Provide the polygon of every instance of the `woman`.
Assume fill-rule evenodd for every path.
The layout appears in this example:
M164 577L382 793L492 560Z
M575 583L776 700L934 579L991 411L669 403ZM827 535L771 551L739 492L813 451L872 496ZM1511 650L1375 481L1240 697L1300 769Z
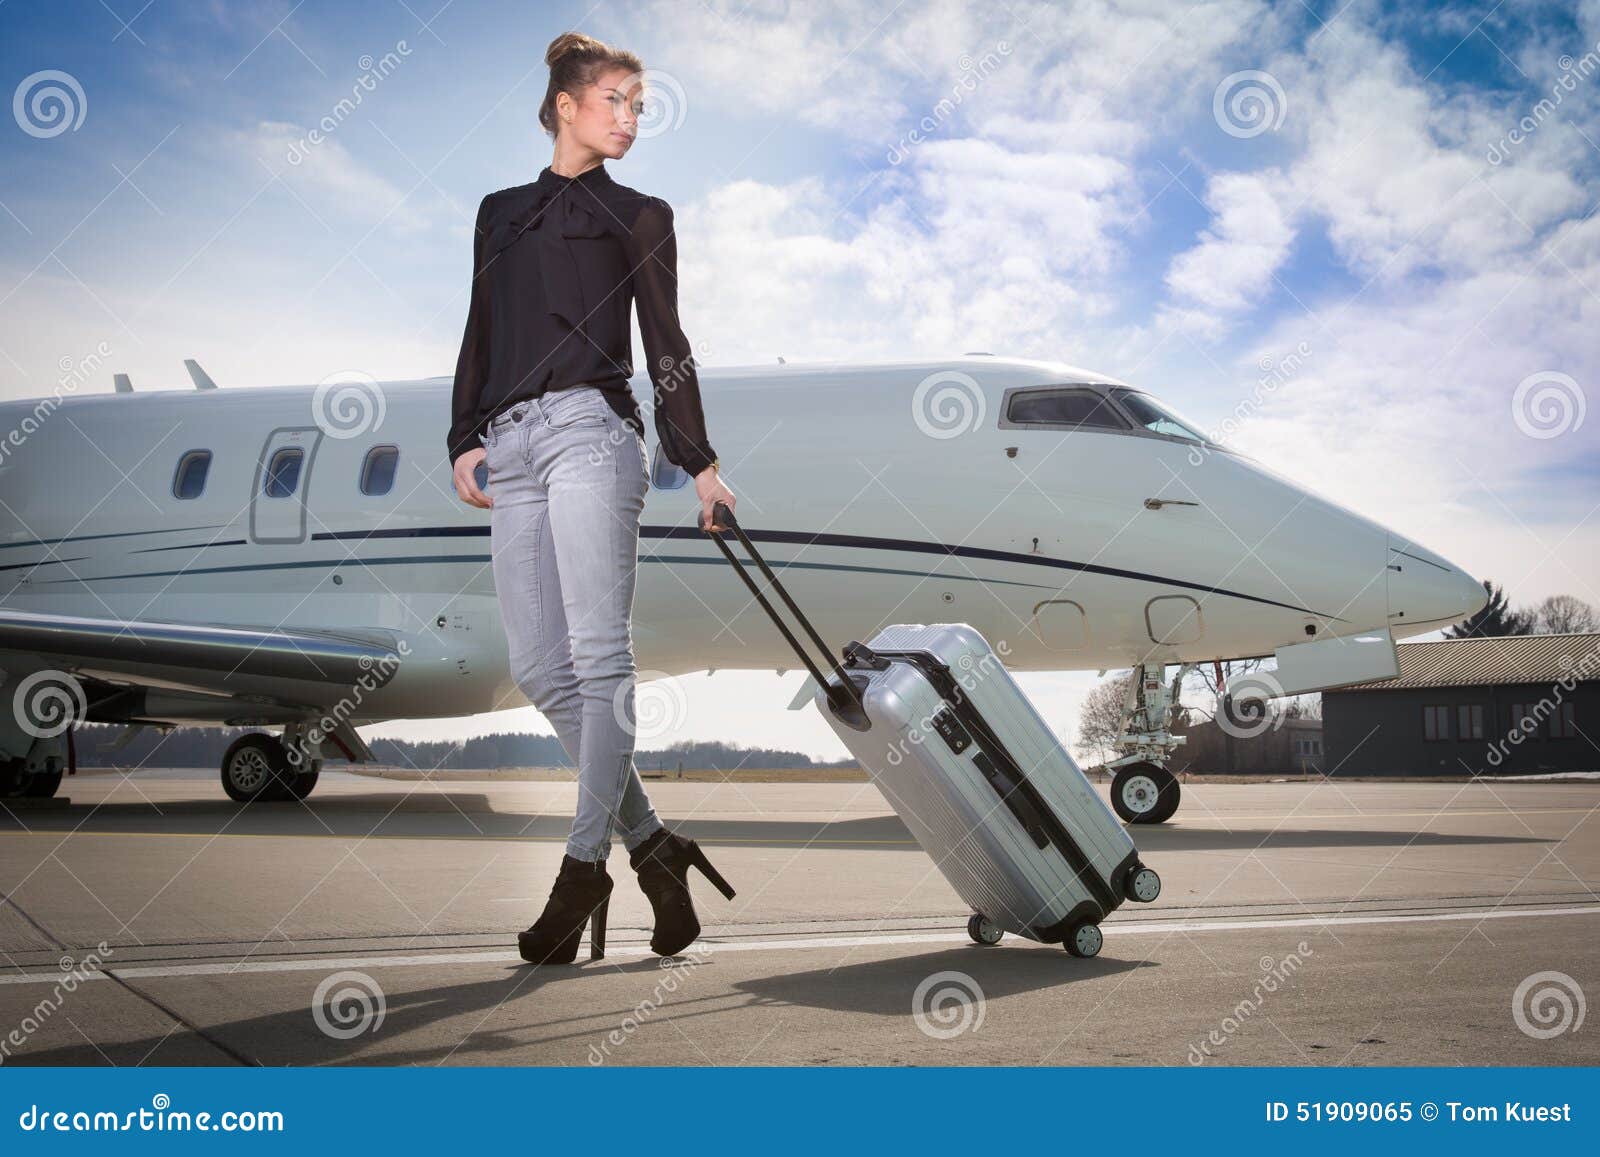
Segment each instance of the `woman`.
M548 47L549 83L538 117L554 140L553 160L533 183L490 193L477 210L471 303L455 376L449 447L457 493L469 505L490 509L493 571L516 682L551 723L578 772L579 800L562 864L542 914L518 939L521 956L532 964L572 962L586 921L591 923L591 957L602 956L611 879L605 867L615 826L655 915L651 949L665 957L682 951L701 931L685 878L693 865L730 899L734 894L694 841L667 830L655 815L632 760L635 670L631 634L639 523L649 480L642 416L631 390L630 304L635 297L654 395L654 423L664 454L695 479L702 528L725 529L713 519L713 503L735 505L706 434L694 363L677 317L674 219L668 203L614 182L603 163L625 155L636 134L642 65L635 55L570 32ZM478 488L474 471L486 461L488 494Z

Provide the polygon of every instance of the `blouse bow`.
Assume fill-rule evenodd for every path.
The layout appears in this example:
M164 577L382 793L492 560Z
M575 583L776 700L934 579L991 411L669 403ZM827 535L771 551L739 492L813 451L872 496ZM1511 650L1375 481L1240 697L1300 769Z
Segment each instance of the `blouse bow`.
M534 200L501 227L510 234L492 247L496 255L527 233L538 244L538 260L549 313L562 318L575 330L587 315L577 259L568 241L574 238L598 238L609 232L601 215L606 211L595 202L593 192L577 188L578 179L565 177L546 171L535 184Z

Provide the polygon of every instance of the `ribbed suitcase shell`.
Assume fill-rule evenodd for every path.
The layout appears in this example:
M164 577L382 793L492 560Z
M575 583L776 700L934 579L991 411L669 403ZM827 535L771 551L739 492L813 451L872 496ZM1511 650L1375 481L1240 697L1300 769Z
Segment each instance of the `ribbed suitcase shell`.
M859 687L870 728L858 730L831 709L824 690L817 691L815 703L964 901L1003 930L1046 942L1062 941L1076 923L1094 923L1122 902L1132 874L1142 868L1131 838L1038 713L981 633L966 623L892 625L877 633L866 647L889 663L877 670L847 658L845 667ZM978 734L964 751L956 752L931 722L947 704L929 673L900 651L927 656L946 667L968 701L962 712L978 714L1082 855L1077 865L1054 839L1042 849L981 769L976 756L985 746Z

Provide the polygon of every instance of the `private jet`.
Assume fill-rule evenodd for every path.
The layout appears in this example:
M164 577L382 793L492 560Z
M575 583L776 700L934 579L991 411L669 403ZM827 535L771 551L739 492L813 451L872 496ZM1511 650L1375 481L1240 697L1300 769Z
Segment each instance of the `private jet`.
M1163 822L1178 808L1172 725L1185 678L1199 664L1265 656L1277 661L1239 701L1300 693L1395 674L1394 641L1470 616L1485 600L1482 585L1446 559L1223 445L1142 388L1061 363L973 354L947 360L703 368L699 378L708 424L739 502L739 522L828 641L864 640L889 622L966 622L983 632L1011 670L1132 670L1111 798L1127 822ZM247 727L221 761L223 789L241 803L306 799L325 759L373 760L357 728L394 719L454 717L528 705L512 679L491 573L488 512L460 502L442 451L452 379L221 389L191 360L194 389L136 390L125 374L102 396L69 392L0 406L7 437L0 463L0 667L14 710L0 716L0 792L49 797L73 767L72 727L86 721L167 728L179 725ZM641 536L633 638L641 683L691 672L798 667L784 640L703 530L691 480L654 448ZM631 386L646 405L652 388L642 373ZM814 683L788 705L803 709Z

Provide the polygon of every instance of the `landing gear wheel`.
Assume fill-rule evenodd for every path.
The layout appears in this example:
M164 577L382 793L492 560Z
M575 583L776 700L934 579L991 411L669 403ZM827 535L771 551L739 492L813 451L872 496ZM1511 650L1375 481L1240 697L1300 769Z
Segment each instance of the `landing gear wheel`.
M1066 950L1075 957L1088 958L1097 956L1103 944L1103 934L1097 925L1088 922L1076 925L1070 932L1064 943Z
M287 757L281 744L276 737L258 732L243 735L229 747L222 760L221 769L222 784L229 797L241 803L285 798L288 792L291 774Z
M1002 930L982 914L975 913L969 919L967 926L968 935L976 943L982 945L993 945L999 943L1003 935Z
M310 796L316 786L320 776L320 761L318 761L311 771L297 774L290 779L288 786L288 797L295 800L303 800Z
M1153 902L1160 894L1161 882L1157 873L1152 869L1141 866L1129 876L1126 882L1127 898L1136 902L1145 903Z
M51 773L36 774L26 779L21 792L23 796L34 798L51 798L55 796L62 782L64 771L59 769Z
M1165 768L1153 763L1142 762L1127 765L1116 772L1111 789L1111 802L1118 816L1127 823L1161 823L1171 818L1179 806L1180 788L1175 777Z

